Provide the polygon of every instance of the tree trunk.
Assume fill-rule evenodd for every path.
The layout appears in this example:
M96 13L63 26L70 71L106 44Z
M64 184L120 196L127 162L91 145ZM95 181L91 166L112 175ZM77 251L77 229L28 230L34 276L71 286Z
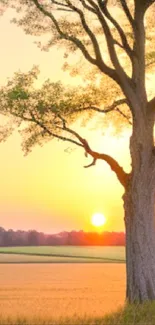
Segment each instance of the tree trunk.
M132 163L132 171L128 185L124 197L125 218L126 236L126 259L127 281L127 286L126 297L128 302L143 302L149 300L155 300L155 238L154 215L155 175L155 158L153 154L153 127L147 129L143 126L141 129L137 129L133 133L130 144Z

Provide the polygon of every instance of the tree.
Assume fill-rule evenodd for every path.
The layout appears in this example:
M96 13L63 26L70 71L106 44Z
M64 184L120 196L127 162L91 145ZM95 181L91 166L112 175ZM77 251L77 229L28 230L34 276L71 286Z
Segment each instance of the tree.
M48 82L38 91L32 87L33 77L37 77L35 69L25 76L18 74L12 83L1 91L1 110L6 116L9 112L14 116L30 123L25 132L25 148L28 149L32 145L50 138L56 138L73 143L84 149L85 153L93 157L93 162L88 167L94 165L99 158L106 161L114 172L124 188L124 193L123 197L125 214L126 242L127 286L126 297L129 302L143 302L147 300L155 300L155 243L154 220L155 170L155 153L153 132L155 115L155 97L151 98L146 85L146 59L151 54L147 53L149 38L146 43L146 34L148 30L145 19L146 14L154 10L154 0L135 0L131 1L123 0L113 1L113 6L117 5L126 22L122 23L117 15L114 15L110 5L110 0L21 0L11 1L11 5L24 14L14 21L28 33L38 35L46 33L52 36L45 49L49 48L54 44L61 44L67 48L67 54L77 50L81 53L88 63L115 85L116 94L114 103L109 103L108 107L103 106L104 94L108 99L109 91L102 93L102 89L98 89L99 98L95 98L95 87L91 87L91 96L87 95L81 90L72 90L66 91L60 83L52 84ZM132 123L132 133L130 142L131 162L131 171L128 175L114 158L108 155L92 150L88 142L69 125L79 114L87 111L104 113L115 112ZM126 59L122 61L122 54Z
M30 230L29 232L28 230L27 238L28 244L31 246L38 246L39 244L39 236L38 232L34 230Z

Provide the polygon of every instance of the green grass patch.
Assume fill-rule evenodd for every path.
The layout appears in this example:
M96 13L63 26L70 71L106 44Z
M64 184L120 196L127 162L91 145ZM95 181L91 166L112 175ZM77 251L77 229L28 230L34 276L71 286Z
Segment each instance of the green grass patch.
M67 258L73 258L89 260L99 261L106 262L125 262L125 248L123 247L104 247L98 246L100 247L94 246L60 246L35 246L33 247L5 247L7 248L1 247L0 250L0 254L18 254L31 256L31 255L35 256Z
M75 257L55 256L37 255L17 253L15 254L11 252L12 253L0 253L0 264L28 264L33 263L31 264L42 263L118 263L118 262L113 260L100 258L95 258Z
M70 318L66 318L52 319L47 317L45 318L39 318L35 317L33 318L19 317L15 318L7 317L9 318L0 317L0 325L57 325L155 325L155 302L151 303L146 303L142 305L129 305L123 308L116 312L102 317L98 317L92 318L86 317L80 318L77 316Z

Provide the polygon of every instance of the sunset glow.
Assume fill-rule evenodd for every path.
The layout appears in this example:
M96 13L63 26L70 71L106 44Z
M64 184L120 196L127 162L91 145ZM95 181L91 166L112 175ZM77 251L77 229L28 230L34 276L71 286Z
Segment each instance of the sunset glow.
M0 204L1 220L1 226L7 229L11 228L16 229L34 229L48 233L54 233L64 230L79 230L90 231L94 230L94 225L90 221L90 216L96 211L102 211L104 204L104 209L107 220L104 226L105 231L124 231L122 198L123 190L116 177L107 164L102 161L97 161L96 166L86 169L82 167L91 162L91 157L85 158L83 150L74 146L55 140L50 141L42 147L36 146L28 156L24 157L21 147L21 136L16 132L5 142L0 144L1 156L1 162L0 177L1 181L0 194L1 200ZM1 68L0 84L4 85L8 79L12 77L14 72L19 70L23 72L29 71L32 67L34 63L39 66L41 73L37 82L41 84L45 80L49 78L53 81L61 80L63 83L78 84L80 81L80 77L73 78L66 72L61 69L64 62L62 49L58 51L54 47L48 52L41 51L34 42L36 39L32 36L25 35L22 29L10 23L13 16L12 10L5 12L0 21L1 53L0 69ZM92 124L88 124L88 128L81 127L77 124L75 128L82 136L86 138L94 150L113 155L125 169L127 172L130 168L129 152L127 144L129 136L128 132L118 138L113 138L108 130L104 130L104 126L97 130L95 127L97 121L92 119Z

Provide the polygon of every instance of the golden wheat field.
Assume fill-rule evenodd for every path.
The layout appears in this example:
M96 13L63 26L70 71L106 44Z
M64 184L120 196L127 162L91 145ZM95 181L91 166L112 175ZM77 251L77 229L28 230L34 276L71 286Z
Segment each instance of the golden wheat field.
M2 264L0 268L0 277L1 281L0 290L0 314L5 317L10 316L14 317L18 316L35 317L50 317L54 318L65 317L76 315L81 316L102 316L107 313L115 310L119 307L123 305L125 296L125 264L37 264Z

